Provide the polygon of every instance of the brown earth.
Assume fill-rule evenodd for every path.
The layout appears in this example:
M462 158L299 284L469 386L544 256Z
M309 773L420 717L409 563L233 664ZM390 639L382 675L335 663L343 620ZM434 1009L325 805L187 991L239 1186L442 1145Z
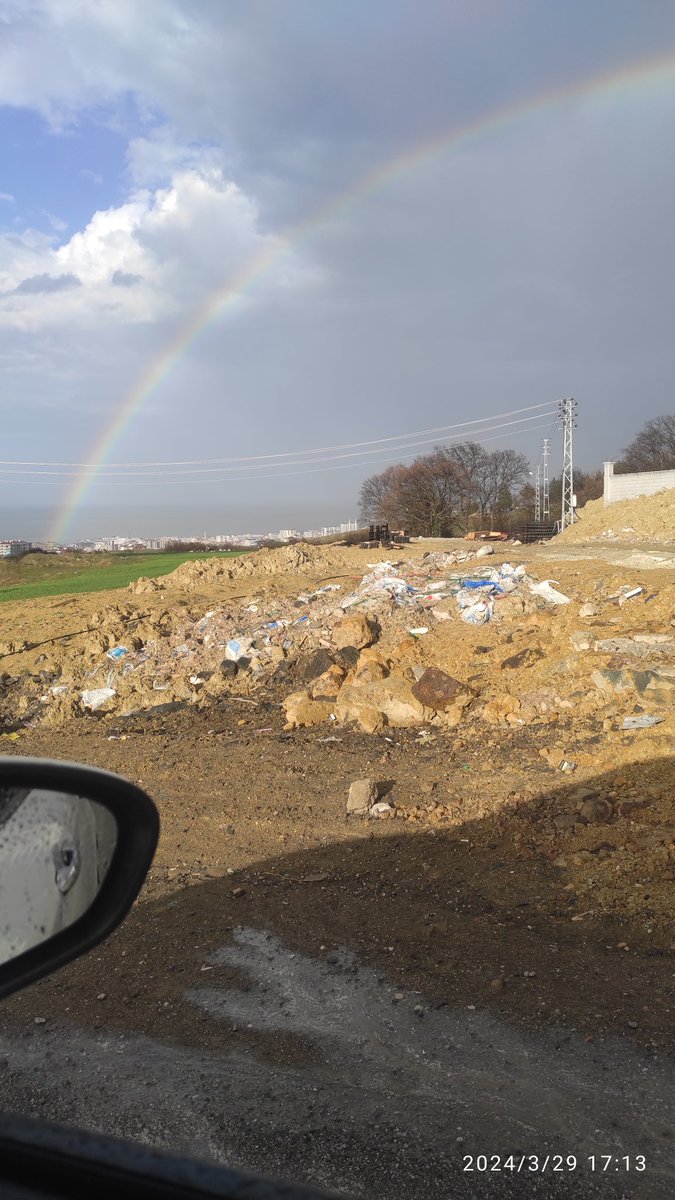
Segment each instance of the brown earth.
M110 593L102 613L101 594L4 606L4 636L5 704L5 752L73 759L109 768L143 785L157 801L163 822L160 846L147 885L127 922L101 950L8 1002L5 1014L22 1022L45 1014L50 1021L138 1030L202 1046L254 1043L275 1058L296 1061L309 1051L291 1038L226 1028L185 1001L184 992L208 978L228 982L232 970L208 961L239 924L273 930L290 946L325 957L344 944L378 969L438 1003L491 1009L528 1024L563 1023L597 1040L613 1033L659 1047L670 1045L673 1027L674 725L672 681L675 571L613 566L616 545L570 555L560 547L502 547L494 556L460 565L464 573L505 561L524 562L532 579L552 578L571 603L556 607L522 588L496 602L494 619L481 627L460 620L456 601L431 592L407 608L380 601L347 609L376 623L375 644L342 661L332 631L345 616L338 604L382 553L324 547L311 572L216 577L191 570L186 593L173 587L155 594ZM28 697L41 653L64 680L134 626L141 645L154 639L168 650L151 660L172 684L165 692L138 689L139 712L62 713L55 722L12 716L12 691ZM216 645L247 621L309 618L275 633L274 653L213 689L184 683L213 652L195 637L196 624L217 606ZM401 728L386 718L376 734L331 717L344 688L376 695L394 682L422 711L413 727ZM405 549L406 575L424 587L447 572L433 555L467 545L422 543ZM345 813L349 783L370 776L394 811L378 819ZM311 687L324 708L318 725L288 729L287 699ZM456 689L447 683L438 709L430 708L440 671L458 681L469 702L450 723ZM297 601L331 574L343 590ZM180 705L180 687L186 692L180 710L147 712L146 698ZM652 728L623 730L625 716L660 718ZM190 666L171 654L187 631ZM336 696L322 701L316 691L317 672ZM619 588L643 591L619 605Z
M635 543L646 542L666 542L675 540L675 489L669 488L650 496L639 497L635 499L618 501L606 506L602 498L587 502L577 513L577 521L560 535L560 542L581 542L611 539L627 540Z

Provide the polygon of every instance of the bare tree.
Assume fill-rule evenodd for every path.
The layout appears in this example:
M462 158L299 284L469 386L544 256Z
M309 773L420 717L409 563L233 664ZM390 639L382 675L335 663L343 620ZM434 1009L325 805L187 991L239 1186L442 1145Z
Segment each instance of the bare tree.
M418 457L410 467L401 469L395 480L395 505L397 512L404 516L404 522L412 531L428 536L444 536L451 532L453 521L460 506L461 494L461 474L456 464L445 449L439 448L429 455Z
M397 465L365 481L361 488L360 505L362 518L367 521L382 520L408 528L414 533L437 537L466 531L470 516L478 509L482 524L512 505L512 491L527 477L528 463L524 456L513 451L486 452L479 444L469 442L450 447L436 447L431 454L418 457L411 466Z
M649 419L623 453L623 458L620 467L627 472L675 469L675 416L666 415Z
M391 466L380 474L369 477L362 484L359 496L359 513L361 521L366 524L388 519L384 514L383 507L386 503L394 483L394 478L398 469L396 466Z

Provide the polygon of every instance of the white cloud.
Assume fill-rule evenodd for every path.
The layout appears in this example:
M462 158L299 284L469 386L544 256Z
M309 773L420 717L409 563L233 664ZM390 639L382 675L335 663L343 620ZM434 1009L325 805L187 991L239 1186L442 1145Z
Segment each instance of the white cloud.
M10 204L16 204L15 197L11 193L5 192L0 192L0 202L4 202Z
M205 298L270 250L274 258L275 240L259 231L257 209L252 200L207 161L206 165L176 170L166 187L136 189L121 206L95 212L84 229L76 233L63 245L33 230L0 237L0 325L25 330L77 323L89 329L99 321L125 323L156 322L196 308ZM296 256L286 256L276 271L273 263L261 284L261 291L305 284L313 277Z

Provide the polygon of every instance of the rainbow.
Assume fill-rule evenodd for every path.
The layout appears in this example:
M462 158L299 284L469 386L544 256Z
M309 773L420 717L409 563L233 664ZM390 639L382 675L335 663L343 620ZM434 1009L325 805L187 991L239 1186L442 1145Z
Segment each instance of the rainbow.
M64 541L65 533L111 450L150 395L158 388L181 356L206 328L271 269L280 260L318 228L343 211L400 176L447 149L464 145L486 133L501 129L537 111L551 109L576 99L614 98L647 82L668 82L675 74L675 52L649 58L527 97L488 112L429 139L367 172L358 182L323 204L253 256L195 310L180 330L138 377L92 445L82 471L70 486L48 532L47 541Z

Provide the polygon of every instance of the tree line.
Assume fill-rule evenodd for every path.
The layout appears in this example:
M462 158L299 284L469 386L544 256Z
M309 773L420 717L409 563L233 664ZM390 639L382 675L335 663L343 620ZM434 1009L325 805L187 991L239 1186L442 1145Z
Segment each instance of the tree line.
M359 512L363 525L387 521L391 528L406 528L413 534L425 536L445 536L462 535L472 529L512 529L533 520L535 491L530 481L531 469L525 454L512 450L487 451L478 443L467 441L450 447L437 446L430 454L418 456L411 465L396 464L365 480L359 494ZM675 415L651 418L626 448L615 466L615 473L675 469ZM603 495L603 470L575 471L574 483L578 507ZM562 491L561 476L550 480L551 517L558 520Z
M468 441L449 447L437 447L428 455L418 456L411 465L396 464L364 481L359 496L360 518L365 523L388 521L391 528L407 528L411 533L426 536L449 536L475 528L493 527L512 511L519 492L529 475L529 463L524 454L513 450L487 451L477 443Z

